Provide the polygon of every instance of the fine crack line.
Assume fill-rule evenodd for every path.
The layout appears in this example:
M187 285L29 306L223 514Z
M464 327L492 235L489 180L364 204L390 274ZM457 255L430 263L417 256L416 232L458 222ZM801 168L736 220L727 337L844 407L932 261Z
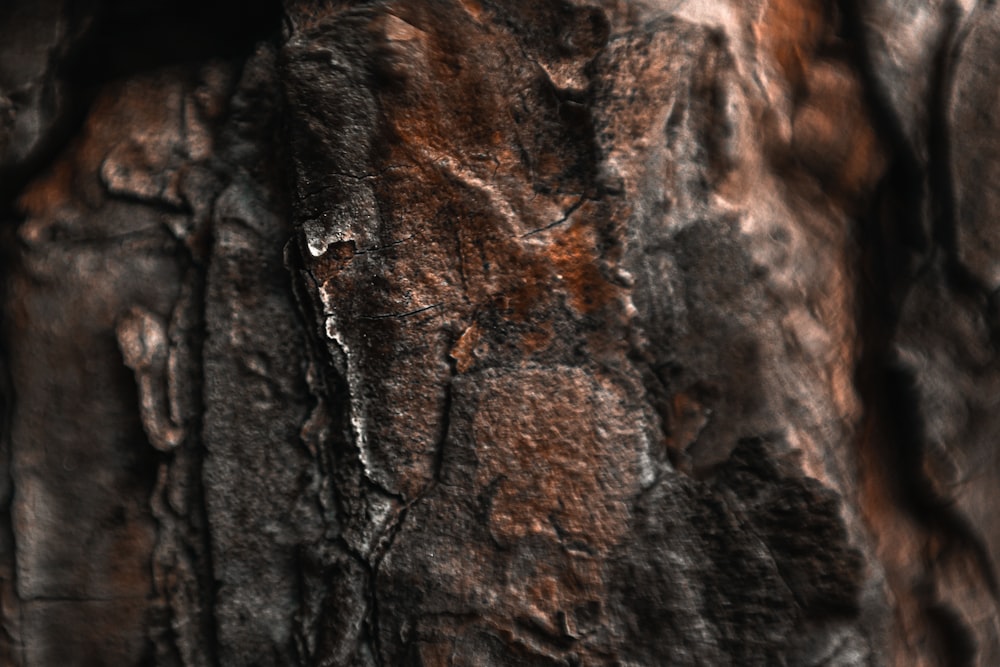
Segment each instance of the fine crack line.
M370 628L373 656L378 667L384 667L381 646L379 609L378 600L378 576L384 560L390 552L403 523L410 508L417 498L402 507L393 517L392 522L388 525L379 539L376 548L376 552L369 563L371 582L371 590L369 603L371 614L369 624Z
M562 217L553 222L520 235L520 238L524 238L544 232L565 222L582 206L586 198L583 194L565 211Z
M454 379L457 373L455 361L449 359L451 374L445 389L445 395L442 407L442 420L441 431L434 457L432 480L413 499L407 502L395 515L392 522L385 530L378 542L375 555L370 564L372 593L370 602L372 614L373 643L376 663L382 667L382 657L378 647L380 642L378 634L379 625L377 595L378 591L377 578L383 562L392 548L410 509L423 500L440 484L444 449L450 430L451 424L450 417L452 404Z
M726 507L739 526L749 535L756 539L762 547L763 553L770 562L777 577L788 592L800 613L804 613L805 608L798 592L788 582L769 543L753 524L751 519L746 515L749 508L742 507L738 500L731 495L731 491L719 489L718 497Z
M325 172L324 176L359 182L378 178L385 175L391 171L414 168L410 165L402 164L391 164L380 168L373 173L352 173L333 170ZM340 183L335 182L322 184L317 187L307 188L298 193L301 203L305 203L324 194L329 191L340 191L345 187Z
M166 230L160 222L134 230L110 234L102 236L74 236L70 235L62 236L59 229L55 229L56 235L46 242L54 246L84 247L84 248L119 245L135 241L145 241L149 243L161 244L166 239L174 237ZM31 241L18 240L22 246L29 246L33 245Z
M401 313L391 313L367 316L358 316L359 320L399 319L408 317L422 313L431 310L443 307L445 303L438 303L432 305Z
M415 237L415 233L398 240L392 241L381 246L377 245L364 248L355 252L354 256L378 252L390 249L411 240Z
M25 603L30 602L82 603L89 602L110 602L147 600L149 596L143 595L121 596L98 596L76 595L33 595L20 600Z

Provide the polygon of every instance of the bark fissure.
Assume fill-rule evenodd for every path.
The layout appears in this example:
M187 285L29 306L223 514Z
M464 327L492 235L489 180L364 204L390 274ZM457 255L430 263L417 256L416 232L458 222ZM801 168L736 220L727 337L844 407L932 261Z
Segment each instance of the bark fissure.
M160 2L14 0L0 8L0 582L0 664L27 665L304 666L843 664L996 665L1000 660L1000 530L990 504L997 495L1000 367L1000 235L992 221L1000 204L1000 125L994 89L1000 18L993 1L753 0L743 3L550 0L276 1L245 7L234 0Z

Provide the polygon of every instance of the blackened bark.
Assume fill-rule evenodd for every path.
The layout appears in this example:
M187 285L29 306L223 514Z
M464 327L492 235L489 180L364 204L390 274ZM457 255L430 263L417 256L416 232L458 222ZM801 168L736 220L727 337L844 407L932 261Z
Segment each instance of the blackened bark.
M997 233L995 61L998 17L992 2L624 2L449 0L255 3L11 3L0 12L0 127L3 277L0 398L0 663L15 665L992 665L998 663L996 452Z

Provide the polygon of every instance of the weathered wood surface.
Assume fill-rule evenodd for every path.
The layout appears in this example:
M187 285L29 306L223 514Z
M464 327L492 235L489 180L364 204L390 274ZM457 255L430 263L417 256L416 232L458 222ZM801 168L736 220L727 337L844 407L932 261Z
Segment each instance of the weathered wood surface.
M0 244L1 250L0 665L1000 665L998 466L1000 207L997 87L1000 11L992 2L713 1L429 0L264 4L12 0L0 7Z

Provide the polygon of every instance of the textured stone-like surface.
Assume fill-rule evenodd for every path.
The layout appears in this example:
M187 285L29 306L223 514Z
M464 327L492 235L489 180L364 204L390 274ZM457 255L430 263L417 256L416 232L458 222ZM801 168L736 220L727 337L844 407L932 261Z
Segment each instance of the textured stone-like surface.
M1000 661L996 574L997 388L996 90L997 10L992 2L635 0L287 2L283 5L129 3L11 2L0 9L0 237L3 271L0 496L0 663L15 665L992 665Z
M781 433L803 455L807 471L835 488L850 491L851 452L845 449L860 416L849 380L854 357L847 247L849 218L842 209L807 211L811 227L795 219L805 194L788 193L765 151L805 152L823 137L760 138L751 128L768 103L763 90L741 86L736 58L718 31L665 17L623 25L590 7L517 8L519 34L498 7L441 3L433 15L412 4L348 10L325 22L308 23L304 13L287 48L287 66L292 115L302 276L316 311L324 313L326 349L348 392L348 460L362 479L343 491L367 496L345 527L347 539L373 572L374 599L368 650L379 662L432 664L455 652L471 662L514 664L529 657L599 664L614 660L640 639L621 608L607 604L616 582L609 568L628 537L639 499L663 485L686 485L671 465L701 478L726 465L739 441ZM714 590L716 606L774 618L734 632L728 618L706 619L701 607L654 611L700 629L719 660L765 662L793 652L825 651L827 634L847 633L843 645L865 660L879 654L879 626L851 629L851 616L885 614L877 573L844 566L839 603L795 604L808 584L786 580L787 597L756 601L729 598L724 550L715 569L694 570L713 550L693 537L676 546L677 586ZM668 495L654 511L667 516L708 511L706 531L718 540L753 543L737 516L756 513L737 498L700 511L697 498ZM827 509L827 525L847 555L872 548L857 515L847 514L852 533ZM657 533L627 549L643 568L667 549L670 537ZM858 87L833 59L815 95ZM867 165L839 184L854 195L876 171ZM649 638L644 660L672 651L669 639ZM815 646L792 646L792 634L808 622ZM350 84L354 98L332 106L326 92ZM563 48L550 51L532 33L557 35ZM853 157L834 154L816 168L836 168ZM781 580L774 563L764 561L756 574ZM685 660L703 659L693 647Z
M203 477L212 536L214 575L219 584L215 599L215 618L219 644L218 660L225 664L287 665L295 662L295 630L301 595L298 570L302 566L299 548L322 537L315 458L298 437L309 407L305 376L307 360L304 332L292 298L282 252L289 233L282 184L269 164L278 140L274 101L276 93L273 49L262 47L243 67L215 153L227 183L211 207L213 241L206 279L206 337L204 349L204 436L206 452Z

